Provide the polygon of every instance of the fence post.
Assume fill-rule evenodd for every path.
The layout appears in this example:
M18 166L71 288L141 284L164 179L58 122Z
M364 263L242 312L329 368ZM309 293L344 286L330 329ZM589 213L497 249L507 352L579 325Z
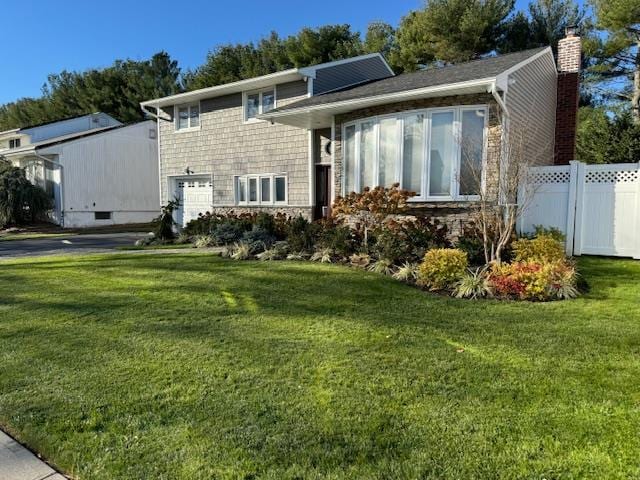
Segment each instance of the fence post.
M578 181L578 174L580 162L575 160L570 161L570 172L568 198L567 211L566 238L566 252L567 256L572 256L574 252L574 240L576 216L576 205Z
M576 164L575 187L575 215L573 231L573 254L579 257L582 253L582 229L583 213L584 199L585 177L585 164L578 161Z
M640 163L638 163L637 168L638 174L636 179L635 218L636 242L635 251L633 257L635 259L640 259Z

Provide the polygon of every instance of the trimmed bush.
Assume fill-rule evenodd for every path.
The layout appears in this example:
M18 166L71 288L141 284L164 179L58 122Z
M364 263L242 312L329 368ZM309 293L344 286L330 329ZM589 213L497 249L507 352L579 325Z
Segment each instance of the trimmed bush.
M270 248L275 243L276 239L274 235L263 227L259 226L256 224L253 229L243 234L242 239L243 242L249 245L250 253L255 254L261 252Z
M545 301L544 300L574 298L579 294L576 287L577 275L574 267L566 261L558 261L550 263L541 263L533 261L527 262L515 262L511 264L494 265L490 271L488 279L495 295L500 297L524 300Z
M435 249L428 251L418 269L417 284L431 290L450 290L454 288L456 283L465 275L468 265L467 254L459 249Z
M289 225L287 235L287 241L292 252L308 252L313 251L318 228L315 224L312 224L302 216L295 217L297 218L292 219Z
M514 252L514 262L527 262L550 263L561 261L565 259L565 252L563 244L551 235L543 234L532 239L522 238L512 243L512 247Z
M217 245L229 245L238 242L242 237L245 230L242 225L234 221L227 221L217 225L212 234L214 240Z

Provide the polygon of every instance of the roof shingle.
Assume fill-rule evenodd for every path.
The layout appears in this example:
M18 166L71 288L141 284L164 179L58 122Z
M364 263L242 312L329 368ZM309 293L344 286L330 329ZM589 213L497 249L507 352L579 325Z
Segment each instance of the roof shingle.
M549 47L542 47L498 56L485 58L445 67L428 69L387 78L320 95L310 97L273 110L269 113L276 113L301 108L382 95L428 87L457 83L486 78L494 77Z

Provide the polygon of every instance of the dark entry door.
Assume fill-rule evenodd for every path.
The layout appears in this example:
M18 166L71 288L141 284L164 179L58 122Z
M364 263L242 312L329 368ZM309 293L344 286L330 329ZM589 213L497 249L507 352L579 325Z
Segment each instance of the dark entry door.
M315 170L315 198L314 219L320 219L327 215L330 204L331 191L330 187L331 167L326 165L316 165Z

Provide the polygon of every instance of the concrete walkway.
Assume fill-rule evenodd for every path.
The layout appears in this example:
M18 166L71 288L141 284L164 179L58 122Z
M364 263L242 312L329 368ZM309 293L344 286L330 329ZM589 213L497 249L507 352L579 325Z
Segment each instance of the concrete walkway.
M66 480L66 477L57 472L44 462L38 458L31 452L0 430L0 479L5 480Z

